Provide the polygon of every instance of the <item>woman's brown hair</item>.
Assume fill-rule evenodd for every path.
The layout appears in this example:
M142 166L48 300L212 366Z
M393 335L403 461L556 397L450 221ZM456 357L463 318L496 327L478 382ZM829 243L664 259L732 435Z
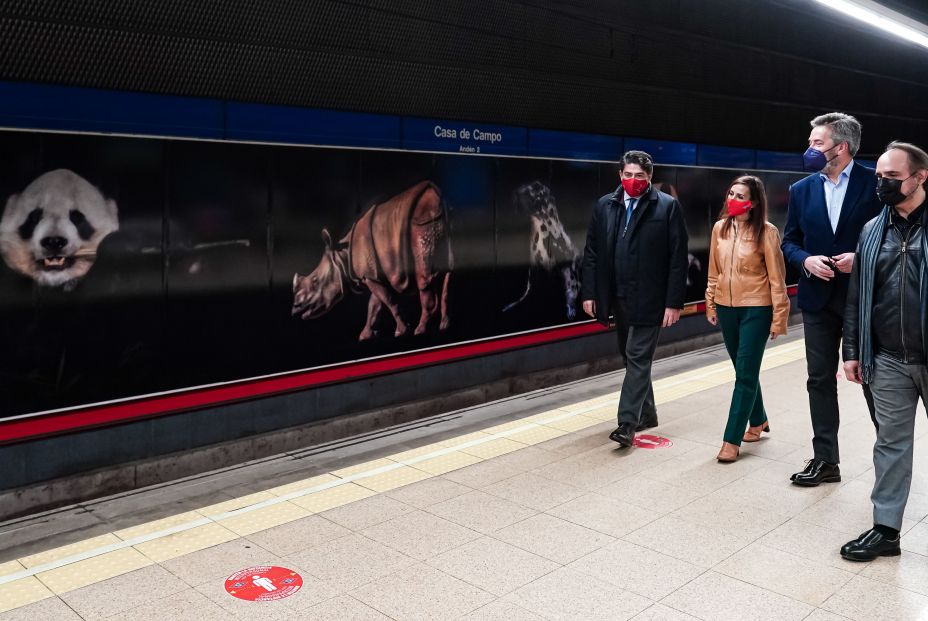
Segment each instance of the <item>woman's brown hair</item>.
M763 244L767 218L767 200L763 181L757 177L750 175L744 175L736 178L729 185L726 191L722 209L719 215L720 220L725 219L721 232L721 237L727 238L730 233L735 218L728 215L727 202L729 192L734 185L741 184L748 187L752 204L747 225L752 232L756 247L761 248Z

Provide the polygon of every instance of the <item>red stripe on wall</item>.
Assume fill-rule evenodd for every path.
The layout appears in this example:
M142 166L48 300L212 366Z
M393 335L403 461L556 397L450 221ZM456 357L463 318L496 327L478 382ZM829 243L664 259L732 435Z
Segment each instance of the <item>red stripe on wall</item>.
M347 363L323 369L291 373L268 378L240 381L213 387L186 390L168 395L140 398L107 405L86 407L16 420L0 421L0 444L49 435L186 411L304 389L321 385L337 383L512 350L605 332L606 328L595 321L534 332L526 334L397 355L370 361ZM685 315L705 312L705 303L686 305ZM796 287L789 287L789 295L795 295Z
M99 406L80 408L23 419L0 422L0 443L100 426L277 394L321 385L355 380L367 377L485 355L604 332L606 328L594 322L539 331L521 335L398 355L370 361L353 363L266 378L236 382L220 386L189 390L162 396L150 397Z

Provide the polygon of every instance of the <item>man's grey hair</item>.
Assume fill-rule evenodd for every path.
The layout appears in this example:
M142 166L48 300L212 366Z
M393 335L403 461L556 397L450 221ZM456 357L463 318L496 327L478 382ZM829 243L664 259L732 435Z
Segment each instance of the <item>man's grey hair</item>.
M812 127L827 126L831 129L831 136L835 144L843 142L847 142L849 151L852 157L856 155L860 146L861 136L861 123L854 117L845 113L835 112L818 116L812 119L810 123Z

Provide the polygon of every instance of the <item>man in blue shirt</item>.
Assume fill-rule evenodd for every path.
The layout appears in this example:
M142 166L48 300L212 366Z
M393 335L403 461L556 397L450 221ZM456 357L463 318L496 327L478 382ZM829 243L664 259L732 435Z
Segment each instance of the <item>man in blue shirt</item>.
M782 245L785 260L801 270L798 299L803 316L808 377L807 386L813 434L813 458L807 462L806 469L791 476L792 483L803 486L816 486L824 482L840 482L838 435L839 419L836 378L849 276L853 266L857 241L863 225L880 212L881 204L877 198L874 171L852 160L860 145L861 127L855 117L836 112L819 116L812 120L809 147L803 156L805 167L816 172L790 186L788 214ZM873 407L869 389L865 387L864 393L872 418Z

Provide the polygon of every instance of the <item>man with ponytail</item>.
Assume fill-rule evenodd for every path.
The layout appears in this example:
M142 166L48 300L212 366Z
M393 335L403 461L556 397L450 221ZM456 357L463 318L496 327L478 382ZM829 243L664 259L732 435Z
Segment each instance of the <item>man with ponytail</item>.
M876 194L883 205L880 215L867 223L861 232L850 282L844 321L844 368L847 379L871 387L877 426L877 438L873 451L875 481L871 496L873 507L873 527L842 547L841 554L847 560L869 561L879 556L900 555L900 530L912 480L915 418L919 398L924 404L928 393L928 332L926 328L928 301L928 239L926 232L926 193L924 185L928 177L928 154L916 145L892 141L878 161Z

